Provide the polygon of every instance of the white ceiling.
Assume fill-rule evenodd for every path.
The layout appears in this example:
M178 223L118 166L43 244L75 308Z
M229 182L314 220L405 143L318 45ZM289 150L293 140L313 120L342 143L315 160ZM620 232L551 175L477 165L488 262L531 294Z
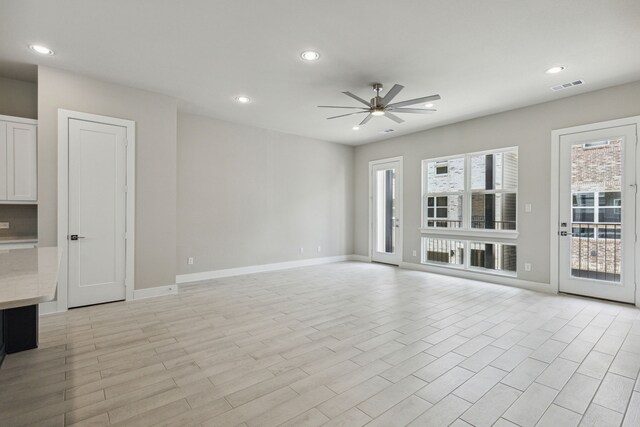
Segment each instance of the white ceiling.
M640 79L640 0L255 0L39 0L0 0L0 70L27 79L32 70L22 64L41 64L78 72L121 84L163 93L178 98L181 111L191 112L243 124L326 140L355 145L405 134L471 118L585 92ZM387 90L396 82L407 87L394 101L440 93L436 115L402 115L406 122L399 125L384 117L376 117L358 131L351 129L360 119L351 117L327 121L326 117L347 111L319 109L315 105L358 105L340 92L347 90L367 99L374 95L369 84L383 82ZM54 57L39 57L26 47L32 43L41 43L57 51ZM320 52L321 60L315 63L303 63L299 57L301 51L312 48ZM586 85L552 93L550 86L582 78ZM543 72L552 65L565 65L567 70L554 76ZM233 98L244 93L255 101L241 106ZM388 127L397 130L391 134L379 133Z

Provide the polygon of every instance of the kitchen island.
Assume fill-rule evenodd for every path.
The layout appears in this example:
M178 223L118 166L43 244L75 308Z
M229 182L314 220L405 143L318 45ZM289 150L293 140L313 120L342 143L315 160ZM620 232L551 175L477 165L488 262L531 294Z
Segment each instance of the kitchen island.
M58 248L54 247L6 250L0 250L0 365L6 354L13 353L34 348L38 346L38 304L55 299L61 257Z

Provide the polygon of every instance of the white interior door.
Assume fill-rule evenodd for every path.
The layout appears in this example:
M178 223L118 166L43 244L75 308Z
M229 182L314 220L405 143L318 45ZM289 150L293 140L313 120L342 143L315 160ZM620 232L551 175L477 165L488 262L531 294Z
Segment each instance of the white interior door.
M371 186L371 208L372 230L371 249L372 261L399 265L402 259L402 160L374 161L370 164L371 174L370 178Z
M636 228L635 219L636 197L636 125L629 125L564 135L560 136L559 225L559 291L623 302L635 302L635 254Z
M125 299L126 163L126 127L80 120L69 119L69 222L68 226L69 234L67 241L68 249L68 307L74 307Z

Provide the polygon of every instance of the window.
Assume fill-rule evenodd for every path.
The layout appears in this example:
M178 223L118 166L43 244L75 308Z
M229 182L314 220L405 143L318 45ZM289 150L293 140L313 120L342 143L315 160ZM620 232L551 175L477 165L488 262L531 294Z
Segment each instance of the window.
M431 196L427 197L427 223L429 227L451 228L455 228L459 227L462 221L461 213L461 209L462 200L461 196L451 195L446 196Z
M516 246L511 244L479 242L470 242L470 266L473 268L506 272L516 272L517 265Z
M444 161L437 161L429 162L426 166L426 185L427 191L424 198L423 216L423 224L429 227L438 228L460 228L462 224L462 209L464 189L464 158L457 158Z
M610 239L620 239L621 208L622 210L621 196L621 192L617 191L604 191L600 192L580 192L572 194L572 236L583 238Z
M510 151L496 153L472 155L470 159L471 163L471 228L499 230L516 230L516 212L518 160L516 152Z
M434 238L423 238L423 252L425 261L461 266L464 264L464 249L465 243L462 241L448 239Z
M610 141L600 141L596 142L588 143L583 144L583 148L586 149L593 149L598 148L605 147L610 145Z
M423 188L425 188L423 203L423 228L450 229L455 228L462 232L466 230L483 230L516 231L517 227L518 152L516 147L503 150L483 153L473 153L445 160L437 159L423 161Z
M468 269L475 269L506 274L515 274L517 267L516 244L493 243L488 240L495 238L512 239L517 237L518 152L517 147L455 156L444 159L423 160L423 229L422 262L434 263ZM612 217L613 212L604 212L605 217Z
M438 176L446 176L448 173L448 162L440 162L435 165L435 175Z

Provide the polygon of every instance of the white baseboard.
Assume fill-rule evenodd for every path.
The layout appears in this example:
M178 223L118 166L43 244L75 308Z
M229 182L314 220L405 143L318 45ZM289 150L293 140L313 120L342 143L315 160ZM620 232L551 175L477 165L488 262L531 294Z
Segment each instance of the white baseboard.
M431 265L402 262L399 266L400 268L421 271L473 280L504 285L553 294L557 294L557 289L553 289L552 285L543 283L523 280L512 277L487 274L465 270L459 270Z
M51 301L39 304L39 314L40 316L52 314L59 313L66 311L67 310L59 310L58 303L55 299L54 301Z
M353 254L354 255L349 255L348 257L350 261L367 262L371 262L371 257L363 255L359 255Z
M170 285L164 286L134 290L134 300L137 300L162 296L176 294L177 292L177 285Z
M338 256L315 258L277 263L250 266L235 268L184 274L176 276L176 283L180 284L196 282L241 275L280 270L338 262L352 260L353 255L341 255Z

